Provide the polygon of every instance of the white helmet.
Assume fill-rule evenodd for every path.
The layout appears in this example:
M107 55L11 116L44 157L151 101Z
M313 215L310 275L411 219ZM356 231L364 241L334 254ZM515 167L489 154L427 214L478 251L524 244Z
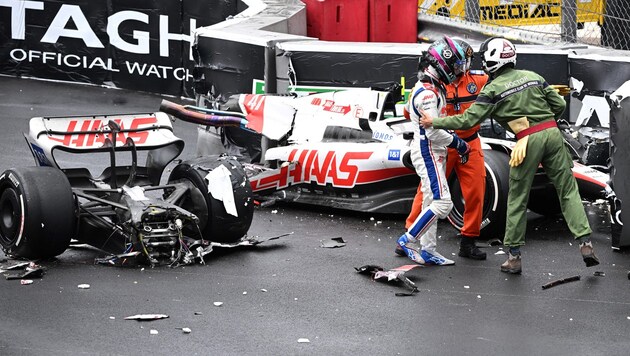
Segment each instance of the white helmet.
M514 44L505 38L493 37L484 41L481 46L479 51L482 57L482 62L484 70L488 73L494 73L499 69L510 63L514 66L516 65L516 60L517 56Z

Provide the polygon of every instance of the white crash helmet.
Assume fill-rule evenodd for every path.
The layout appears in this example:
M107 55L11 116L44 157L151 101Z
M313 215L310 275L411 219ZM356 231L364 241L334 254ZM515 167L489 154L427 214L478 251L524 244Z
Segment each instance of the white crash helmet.
M479 52L481 53L482 59L482 63L484 70L488 73L494 73L501 68L511 63L514 67L516 64L516 60L517 56L514 44L505 38L494 37L486 40L481 44Z

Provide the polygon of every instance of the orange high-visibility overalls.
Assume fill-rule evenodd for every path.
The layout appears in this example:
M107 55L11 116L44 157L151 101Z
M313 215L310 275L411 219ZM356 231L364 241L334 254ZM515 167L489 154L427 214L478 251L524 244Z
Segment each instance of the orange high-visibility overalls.
M478 136L479 125L467 130L455 130L458 136L469 143L471 150L467 164L461 164L458 153L455 149L449 149L446 170L446 177L448 177L454 168L458 177L463 197L465 201L465 209L463 217L464 223L461 233L464 236L475 237L479 236L482 218L484 196L485 192L485 179L486 175L482 149L480 140ZM461 78L457 84L453 83L446 86L446 106L447 116L463 113L476 99L479 93L488 80L488 76L482 71L470 70ZM408 228L415 220L422 210L423 195L420 185L413 201L412 208L406 220L405 228Z

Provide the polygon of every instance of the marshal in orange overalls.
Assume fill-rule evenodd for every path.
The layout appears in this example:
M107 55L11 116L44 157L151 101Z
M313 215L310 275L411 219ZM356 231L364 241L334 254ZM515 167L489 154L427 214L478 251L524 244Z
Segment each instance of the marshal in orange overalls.
M461 164L457 151L449 148L446 171L447 178L454 168L459 180L464 200L465 200L464 223L461 234L467 237L478 237L480 233L485 187L485 179L486 175L482 148L478 135L479 125L467 130L455 130L458 136L469 143L471 150L467 164ZM489 77L482 71L470 70L457 81L446 86L446 106L447 116L463 113L476 99L478 94L486 83ZM415 220L422 210L423 195L419 185L411 210L404 227L408 228Z

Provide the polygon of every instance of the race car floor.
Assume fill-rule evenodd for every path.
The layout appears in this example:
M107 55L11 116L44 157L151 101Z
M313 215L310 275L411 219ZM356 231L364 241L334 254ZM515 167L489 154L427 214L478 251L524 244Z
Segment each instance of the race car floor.
M612 250L606 204L584 204L594 232L593 241L602 264L586 269L562 219L529 215L522 276L501 273L498 266L507 258L501 245L486 245L487 261L475 261L458 258L456 232L445 220L439 223L438 251L457 262L454 266L415 268L405 274L419 289L408 297L409 287L398 281L377 280L356 271L362 266L375 265L388 269L412 263L394 254L395 240L403 232L404 217L353 213L281 204L256 210L249 235L262 238L282 236L257 246L217 250L206 257L206 264L174 268L141 266L115 267L93 263L103 252L87 246L72 247L56 259L38 262L47 272L31 284L22 285L19 280L0 280L0 355L175 355L501 355L627 355L629 348L630 307L629 252ZM0 77L0 170L34 164L23 137L30 116L141 112L157 110L161 98L153 95L93 87ZM184 157L195 155L196 127L175 121L176 133L188 142ZM139 314L167 314L167 319L141 322L124 318ZM552 281L577 276L581 279L546 289L541 287ZM16 263L0 252L0 267ZM342 247L326 247L338 237L343 239Z

